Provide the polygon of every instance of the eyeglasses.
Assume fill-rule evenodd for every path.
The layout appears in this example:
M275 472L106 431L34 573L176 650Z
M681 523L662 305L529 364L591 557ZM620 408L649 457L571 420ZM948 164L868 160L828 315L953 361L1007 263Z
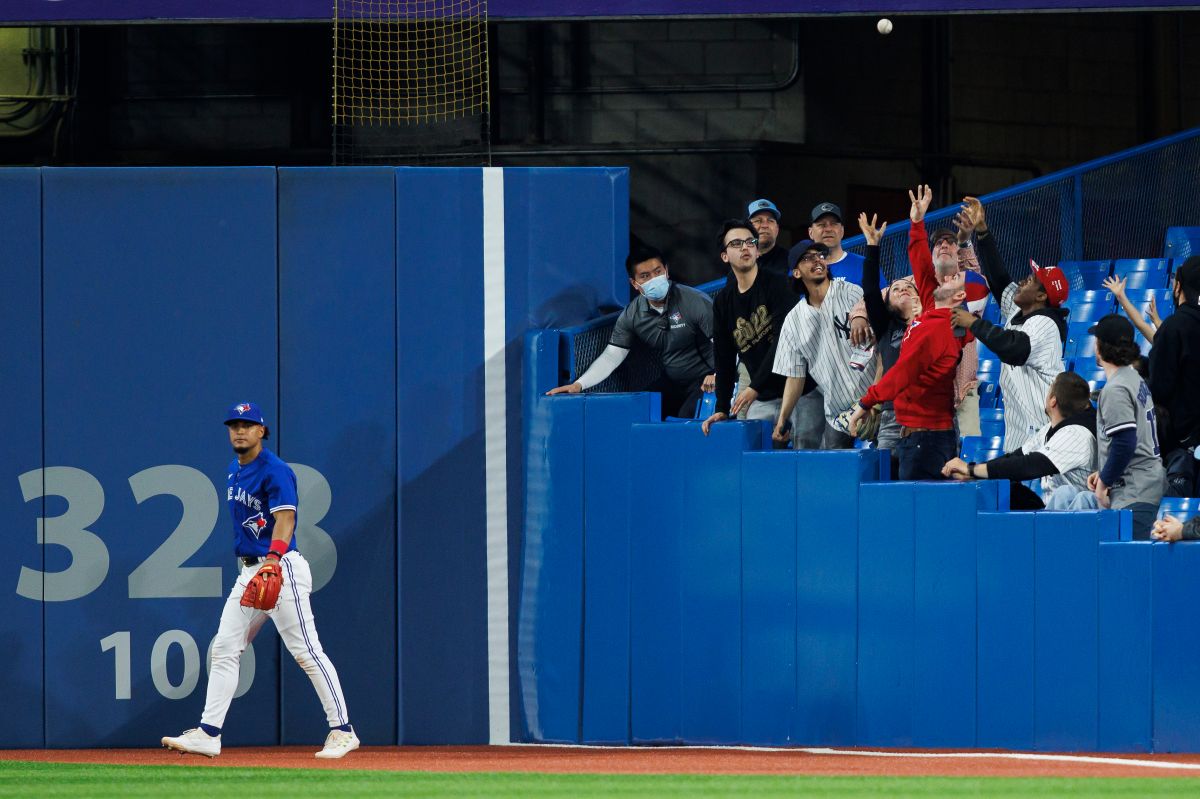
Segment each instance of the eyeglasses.
M756 247L758 242L757 238L752 238L748 239L734 239L726 242L726 248L730 248L739 249L743 247Z
M799 260L803 262L808 262L823 261L827 258L825 254L818 252L809 252L801 256Z

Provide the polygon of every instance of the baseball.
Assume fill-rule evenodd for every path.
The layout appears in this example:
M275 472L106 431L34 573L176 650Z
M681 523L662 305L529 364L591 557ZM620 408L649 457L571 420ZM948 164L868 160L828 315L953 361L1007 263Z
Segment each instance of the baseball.
M877 23L877 29L880 34L887 35L893 30L893 24L888 18L882 18Z

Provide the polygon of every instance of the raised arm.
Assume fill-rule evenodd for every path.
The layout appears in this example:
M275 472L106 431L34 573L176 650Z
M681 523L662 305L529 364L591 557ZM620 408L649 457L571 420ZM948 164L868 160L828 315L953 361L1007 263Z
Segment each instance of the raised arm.
M891 314L882 296L880 269L880 242L887 226L885 221L879 228L875 227L877 217L873 214L869 222L864 212L859 214L859 226L867 242L867 251L863 268L863 279L864 304L868 319L877 341L881 339L890 324Z
M932 200L932 191L928 185L917 187L916 192L909 191L911 205L908 250L908 257L923 308L930 309L934 307L933 293L937 286L937 281L927 234L924 224L924 217Z
M1103 286L1111 292L1132 323L1148 341L1153 341L1155 336L1156 328L1145 320L1141 311L1134 306L1128 298L1125 291L1126 279L1110 276L1103 281Z
M1013 282L1004 265L995 240L988 227L983 206L976 197L964 197L964 205L974 224L978 246L979 265L993 295L999 297L1007 286Z

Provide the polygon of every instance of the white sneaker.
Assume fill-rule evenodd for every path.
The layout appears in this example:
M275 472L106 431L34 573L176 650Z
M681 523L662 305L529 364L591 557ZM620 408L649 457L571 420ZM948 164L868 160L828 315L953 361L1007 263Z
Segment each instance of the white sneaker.
M164 747L181 752L207 756L211 758L219 755L221 750L220 736L211 736L198 727L186 731L177 737L162 737L161 742Z
M349 732L333 729L329 733L324 744L324 748L315 754L315 758L330 759L340 758L360 747L360 741L353 731Z

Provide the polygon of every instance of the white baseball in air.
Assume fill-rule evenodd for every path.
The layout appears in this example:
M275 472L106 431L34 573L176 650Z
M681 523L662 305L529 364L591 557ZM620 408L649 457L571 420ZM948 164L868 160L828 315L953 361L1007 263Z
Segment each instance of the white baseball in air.
M885 35L889 34L893 29L893 24L888 18L882 18L877 23L877 29L880 34Z

